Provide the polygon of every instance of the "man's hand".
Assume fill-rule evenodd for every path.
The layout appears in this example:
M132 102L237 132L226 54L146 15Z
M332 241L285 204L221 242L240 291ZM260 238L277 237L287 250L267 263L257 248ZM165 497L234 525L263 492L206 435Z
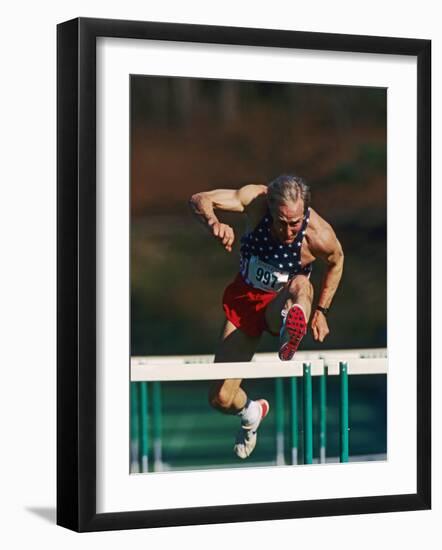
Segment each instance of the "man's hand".
M329 333L330 332L328 326L326 318L324 314L320 311L316 310L313 316L311 323L311 327L314 339L316 341L322 342Z
M229 252L231 252L235 237L233 229L229 225L222 223L218 221L215 221L212 223L209 222L209 226L212 233L214 237L220 240L225 249Z

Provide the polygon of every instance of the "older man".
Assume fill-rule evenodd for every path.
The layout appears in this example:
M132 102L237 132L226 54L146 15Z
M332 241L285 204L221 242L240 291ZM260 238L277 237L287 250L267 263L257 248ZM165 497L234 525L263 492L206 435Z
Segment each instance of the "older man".
M263 330L280 337L279 358L284 361L292 359L307 329L308 322L311 316L311 328L314 339L321 342L329 333L327 313L342 276L344 257L342 248L331 226L310 207L310 191L302 178L284 174L267 185L247 185L237 190L218 189L193 195L190 201L193 212L227 251L231 252L235 237L232 227L221 222L215 214L216 210L243 213L247 217L247 230L241 239L239 272L233 282L224 290L223 303L226 318L219 347L215 356L215 362L242 362L252 360ZM241 425L235 441L234 452L241 458L247 458L255 448L258 426L270 409L266 399L251 401L241 387L241 378L218 381L210 389L210 404L223 413L240 415ZM312 316L313 288L309 278L315 258L323 260L327 265L316 307Z

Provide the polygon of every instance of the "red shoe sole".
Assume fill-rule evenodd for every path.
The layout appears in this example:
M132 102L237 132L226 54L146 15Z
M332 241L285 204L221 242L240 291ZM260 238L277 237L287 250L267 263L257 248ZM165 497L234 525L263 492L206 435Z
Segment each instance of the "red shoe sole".
M303 310L299 306L295 305L288 312L285 324L285 328L289 336L289 341L282 346L279 351L279 358L283 361L291 360L296 352L303 337L307 331L307 326Z

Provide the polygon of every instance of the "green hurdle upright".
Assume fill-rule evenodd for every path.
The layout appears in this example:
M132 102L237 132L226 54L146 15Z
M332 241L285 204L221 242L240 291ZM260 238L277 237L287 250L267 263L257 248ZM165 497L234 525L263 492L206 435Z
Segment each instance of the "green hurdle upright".
M297 391L297 377L290 377L290 407L291 439L291 464L298 464L298 447L299 443L298 428L298 414L297 410L298 406Z
M137 383L132 382L130 385L130 473L139 473L140 469L139 458L139 436L140 432L139 423L139 410L138 387Z
M275 378L275 395L276 409L275 413L276 435L276 465L285 465L284 450L284 393L283 378Z
M161 382L152 382L153 398L152 396L153 404L153 447L154 469L156 471L162 471L162 419L161 386Z
M340 462L348 462L349 458L349 413L348 390L348 366L346 362L340 362L339 365L340 387Z
M148 382L132 382L130 385L130 473L148 472L149 468L149 433Z
M312 388L311 367L310 363L303 363L303 396L304 414L303 418L304 432L304 464L312 464L313 460L313 425L312 402Z
M324 367L324 372L319 378L319 425L319 463L326 463L326 453L327 437L326 433L327 429L327 387L326 389L328 371L327 367Z
M139 382L140 396L140 414L139 416L140 420L139 424L140 428L140 442L139 446L140 464L141 473L149 472L149 426L148 403L148 382Z

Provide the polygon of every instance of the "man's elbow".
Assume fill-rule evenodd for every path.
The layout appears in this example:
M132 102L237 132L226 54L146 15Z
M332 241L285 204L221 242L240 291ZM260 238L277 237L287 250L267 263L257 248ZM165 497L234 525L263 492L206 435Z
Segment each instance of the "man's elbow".
M198 210L198 207L201 203L202 197L202 193L195 193L189 198L188 203L188 204L192 211L194 211Z
M343 269L344 261L344 254L342 249L341 246L338 250L334 251L334 253L328 258L328 262L329 266L338 269L342 270Z
M337 265L341 272L342 273L344 266L344 253L341 247L337 255Z
M342 249L343 248L340 248L337 253L338 259L339 262L343 264L344 262L344 253Z
M337 250L336 255L336 260L337 264L343 266L344 262L344 253L341 247Z

